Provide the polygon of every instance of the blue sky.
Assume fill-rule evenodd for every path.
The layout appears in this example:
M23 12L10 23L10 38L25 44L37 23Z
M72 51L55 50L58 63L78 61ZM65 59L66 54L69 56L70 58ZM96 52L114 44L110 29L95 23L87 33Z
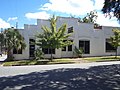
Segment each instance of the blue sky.
M96 10L98 12L98 16L97 23L101 24L99 25L110 26L116 26L120 27L120 25L117 20L116 18L109 19L109 17L105 18L105 14L104 16L100 11L102 8L104 0L1 0L0 5L0 28L6 28L10 27L15 26L16 22L18 22L18 26L19 28L23 28L24 26L24 24L36 24L36 19L47 19L52 15L54 14L60 16L70 17L70 15L74 15L76 17L82 17L86 15L86 13L88 13L93 10Z

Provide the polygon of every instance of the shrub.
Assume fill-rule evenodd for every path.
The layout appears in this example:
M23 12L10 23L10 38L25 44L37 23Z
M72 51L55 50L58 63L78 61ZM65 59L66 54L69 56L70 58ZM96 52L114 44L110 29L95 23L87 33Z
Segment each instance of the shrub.
M83 49L81 48L77 48L75 45L74 52L78 57L82 57L83 51Z
M38 60L42 59L44 55L44 54L40 48L37 48L34 53L35 55L35 59Z

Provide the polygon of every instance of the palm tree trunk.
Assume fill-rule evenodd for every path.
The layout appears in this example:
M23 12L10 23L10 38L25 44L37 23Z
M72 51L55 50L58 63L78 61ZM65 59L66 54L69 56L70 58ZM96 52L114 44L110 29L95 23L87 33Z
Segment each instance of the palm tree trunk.
M50 48L51 52L51 62L53 59L52 52L53 54L52 49L52 48Z
M9 61L13 60L13 56L10 48L9 50L8 48L7 53L7 61Z
M2 42L1 44L1 54L2 52Z
M115 58L117 58L117 47L116 49L116 53Z

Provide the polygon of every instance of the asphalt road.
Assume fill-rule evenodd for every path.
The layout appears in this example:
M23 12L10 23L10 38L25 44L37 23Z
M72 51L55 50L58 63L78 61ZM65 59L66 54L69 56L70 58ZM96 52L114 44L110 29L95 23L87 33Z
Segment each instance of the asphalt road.
M68 64L50 65L46 65L28 66L16 66L6 67L0 66L0 90L120 90L120 61L117 61L113 62L98 62L90 63L72 64Z

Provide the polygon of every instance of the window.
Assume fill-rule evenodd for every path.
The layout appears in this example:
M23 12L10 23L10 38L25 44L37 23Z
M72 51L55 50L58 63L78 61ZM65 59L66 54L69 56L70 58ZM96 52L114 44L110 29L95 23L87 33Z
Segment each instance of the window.
M73 27L69 27L71 28L68 28L68 33L72 33L73 31Z
M42 50L44 53L45 54L51 54L51 49L46 48L42 48ZM55 49L52 49L52 54L55 54Z
M69 45L68 47L68 51L72 51L72 45ZM69 40L72 42L73 42L73 40Z
M43 54L48 54L48 49L44 48L42 48L42 51L45 53Z
M13 54L22 54L22 48L18 49L18 51L15 47L13 50Z
M106 52L115 52L115 48L110 44L110 39L106 39Z
M86 54L90 54L90 41L87 41L79 40L79 48L82 48L83 49L83 53Z
M62 51L66 51L66 47L64 47L63 46Z
M64 47L62 47L62 51L66 51L66 46ZM66 42L66 40L63 40L63 42Z
M36 42L35 41L34 39L29 39L29 44L32 45Z
M72 51L72 45L68 45L70 46L64 47L63 46L62 51L66 51L68 49L68 51ZM69 40L72 42L73 42L73 40ZM65 39L64 42L66 41ZM67 48L67 47L68 47L69 48Z
M35 44L34 46L35 40L33 39L29 39L29 53L30 57L34 57L35 56L34 54L35 48Z
M68 47L68 51L72 51L72 45L69 45Z

